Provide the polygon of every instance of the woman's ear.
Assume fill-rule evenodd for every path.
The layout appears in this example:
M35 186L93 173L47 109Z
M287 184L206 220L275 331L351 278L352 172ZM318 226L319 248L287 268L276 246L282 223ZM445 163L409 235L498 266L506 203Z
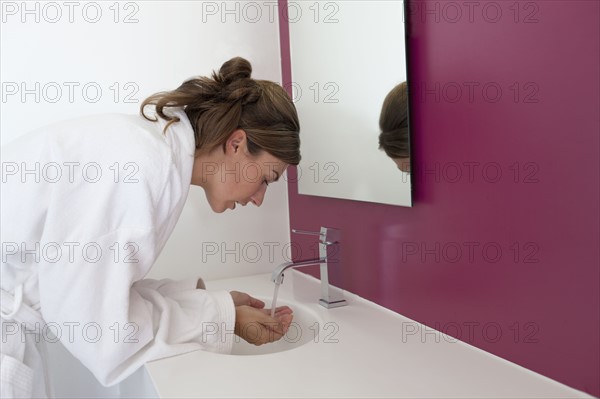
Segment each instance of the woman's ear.
M246 146L246 135L245 131L241 129L237 129L231 134L227 140L225 147L225 153L235 154Z

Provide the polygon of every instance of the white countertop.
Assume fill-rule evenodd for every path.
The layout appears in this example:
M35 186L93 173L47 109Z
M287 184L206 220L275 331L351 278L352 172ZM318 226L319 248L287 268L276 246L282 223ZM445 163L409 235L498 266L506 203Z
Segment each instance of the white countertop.
M349 305L328 310L318 304L320 296L320 281L295 270L287 271L278 295L283 304L298 304L298 317L301 309L320 323L312 328L303 327L301 334L309 334L311 339L305 344L286 351L261 355L227 355L198 351L148 363L146 368L160 397L381 397L440 398L444 397L505 398L591 398L593 397L465 343L444 335L401 315L347 292L344 294ZM274 287L270 273L251 276L205 282L208 289L221 289L242 291L265 300L269 308ZM407 334L415 328L428 334Z

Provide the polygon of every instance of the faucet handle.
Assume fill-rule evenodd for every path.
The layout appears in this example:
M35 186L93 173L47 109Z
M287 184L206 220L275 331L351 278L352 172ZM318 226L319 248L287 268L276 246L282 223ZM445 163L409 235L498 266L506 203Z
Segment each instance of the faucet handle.
M320 237L320 242L326 245L331 245L336 244L340 242L340 232L338 229L325 227L321 227L320 232L315 232L296 229L292 229L293 234L294 233L308 235L315 235Z

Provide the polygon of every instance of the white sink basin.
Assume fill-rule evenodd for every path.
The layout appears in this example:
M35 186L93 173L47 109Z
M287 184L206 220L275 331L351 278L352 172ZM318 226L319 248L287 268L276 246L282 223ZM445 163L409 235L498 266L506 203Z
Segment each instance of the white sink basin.
M251 344L236 336L232 350L231 355L262 355L275 353L294 349L318 339L316 335L319 331L319 327L322 323L321 318L312 310L303 305L293 302L278 299L276 306L289 306L293 311L293 320L287 332L282 338L277 341L259 346ZM273 298L268 298L256 296L256 298L262 300L269 307Z

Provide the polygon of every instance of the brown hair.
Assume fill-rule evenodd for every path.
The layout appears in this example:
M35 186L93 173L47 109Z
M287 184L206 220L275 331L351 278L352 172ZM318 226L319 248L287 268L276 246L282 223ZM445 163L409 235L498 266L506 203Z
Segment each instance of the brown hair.
M211 77L196 77L188 79L175 90L156 93L143 101L140 107L140 114L149 121L158 121L145 115L144 110L145 105L155 105L156 114L167 121L164 132L172 122L178 122L179 118L164 114L164 107L183 107L194 131L196 149L207 153L220 146L224 146L229 136L237 129L243 129L246 133L249 152L253 155L258 155L262 149L289 165L299 165L300 158L299 122L295 106L283 88L274 82L250 78L252 70L250 62L240 57L235 57L224 63L217 74L214 70Z
M379 121L381 132L379 136L379 149L383 149L390 158L406 158L410 156L409 147L408 107L407 82L402 82L393 88L386 97L383 103Z

